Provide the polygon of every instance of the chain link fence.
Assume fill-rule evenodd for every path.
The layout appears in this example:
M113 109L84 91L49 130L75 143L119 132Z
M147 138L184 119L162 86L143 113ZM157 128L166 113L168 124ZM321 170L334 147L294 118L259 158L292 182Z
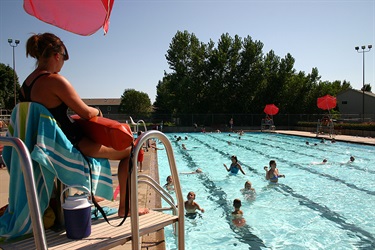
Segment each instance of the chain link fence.
M124 123L130 123L130 116L136 122L142 120L149 126L165 126L189 127L193 126L202 127L210 127L213 129L221 129L229 127L229 120L233 117L233 127L260 127L262 121L265 117L265 114L178 114L174 115L166 114L151 114L153 115L145 114L137 115L115 114L105 116L111 119L117 120ZM278 114L272 117L276 126L289 127L297 126L299 122L317 122L328 114ZM337 123L350 123L375 122L375 114L365 114L364 120L361 114L331 114L332 119Z

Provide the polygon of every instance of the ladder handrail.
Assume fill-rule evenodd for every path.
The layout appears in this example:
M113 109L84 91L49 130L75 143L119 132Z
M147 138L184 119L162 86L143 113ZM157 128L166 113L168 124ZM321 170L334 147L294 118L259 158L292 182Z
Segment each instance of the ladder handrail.
M139 225L138 202L138 174L136 169L137 163L138 154L144 142L152 138L157 138L163 143L166 150L170 169L172 177L174 181L174 185L178 208L178 224L177 222L178 246L179 250L185 250L184 220L184 208L182 192L172 146L169 140L166 135L159 131L155 130L150 130L140 135L137 139L137 144L133 150L133 170L131 174L131 216L132 224L131 222L132 238L132 249L136 250L140 248L139 244Z
M144 131L147 131L147 127L145 122L143 120L139 120L136 122L134 122L133 118L130 116L129 116L131 124L129 124L134 126L134 131L132 132L137 133L138 133L139 129L138 127L140 126L138 125L142 123L144 128Z
M142 120L138 120L140 121L137 121L137 132L138 130L138 124L143 124L144 130L145 131L147 131L146 123Z
M172 200L167 199L167 196L163 193L160 191L163 189L158 189L159 185L155 186L154 184L149 181L145 180L139 180L138 183L143 183L149 185L152 189L153 187L154 191L158 193L170 206L169 208L167 207L157 208L153 208L153 210L158 211L171 210L173 211L173 215L177 215L177 208L175 204Z
M158 183L152 178L150 176L143 174L139 174L138 177L138 183L145 183L147 184L160 194L161 196L168 204L173 205L175 204L173 197ZM143 180L139 178L145 178L148 180Z
M18 138L12 137L0 137L0 143L5 146L9 146L13 147L16 151L19 157L24 178L25 185L28 204L30 210L30 214L33 231L34 238L36 249L42 249L40 250L48 249L46 239L42 218L41 214L40 205L39 205L36 187L34 179L34 175L32 162L30 154L26 146L22 140Z

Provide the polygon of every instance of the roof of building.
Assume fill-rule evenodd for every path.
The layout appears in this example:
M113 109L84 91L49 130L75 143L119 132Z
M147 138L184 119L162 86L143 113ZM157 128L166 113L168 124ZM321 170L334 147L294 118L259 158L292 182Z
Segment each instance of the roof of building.
M121 99L119 98L84 98L82 99L85 104L94 106L95 105L120 105L121 101Z
M351 88L344 90L337 94L337 96L339 96L347 92L356 92L362 94L363 94L363 91L362 90L352 89ZM372 97L375 97L375 93L370 92L368 91L364 91L364 94Z

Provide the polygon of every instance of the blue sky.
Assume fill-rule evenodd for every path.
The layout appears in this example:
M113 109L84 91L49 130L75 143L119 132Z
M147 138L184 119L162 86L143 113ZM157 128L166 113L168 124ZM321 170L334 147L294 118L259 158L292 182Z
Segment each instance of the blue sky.
M7 41L8 37L22 41L15 50L16 58L16 71L21 83L34 68L35 62L33 58L25 58L25 43L32 33L52 32L59 36L64 42L69 50L70 58L65 64L61 72L73 85L82 98L120 98L125 89L131 88L148 94L152 102L155 100L157 82L162 79L164 72L169 70L165 55L176 32L185 30L196 35L201 42L208 43L210 39L216 44L223 33L227 33L232 37L238 35L243 38L249 36L264 43L263 53L268 53L272 48L278 56L283 57L289 52L295 59L295 70L310 73L313 67L317 67L323 81L348 80L355 89L360 89L362 85L362 54L356 52L354 47L371 44L375 47L375 0L279 0L182 0L144 0L135 1L115 0L108 33L104 37L102 29L91 36L76 35L42 22L23 11L23 0L0 0L0 62L12 66L12 50ZM365 54L365 83L370 83L375 93L375 48Z

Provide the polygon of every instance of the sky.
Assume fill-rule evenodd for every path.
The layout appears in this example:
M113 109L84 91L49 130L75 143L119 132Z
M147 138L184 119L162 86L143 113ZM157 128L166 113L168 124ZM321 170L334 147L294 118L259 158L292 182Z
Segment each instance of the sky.
M361 89L363 82L363 54L365 58L365 84L370 83L375 93L375 48L365 53L358 53L354 47L371 44L375 47L375 0L194 0L115 0L111 15L108 33L104 35L102 28L90 36L80 36L45 23L26 13L23 8L23 0L0 0L0 62L13 67L13 52L7 38L20 40L20 44L15 49L16 72L20 83L35 69L35 59L25 57L25 45L28 38L34 33L52 32L63 40L68 49L70 58L65 64L61 72L74 86L81 98L120 98L126 89L134 89L148 94L152 103L156 100L156 85L163 77L164 71L171 72L165 56L172 40L178 31L187 31L194 34L202 43L207 43L211 40L217 45L221 35L227 33L232 37L236 35L243 38L248 36L263 43L263 54L273 50L277 56L283 58L289 53L295 58L295 71L304 71L307 75L316 66L323 81L348 80L354 89Z

